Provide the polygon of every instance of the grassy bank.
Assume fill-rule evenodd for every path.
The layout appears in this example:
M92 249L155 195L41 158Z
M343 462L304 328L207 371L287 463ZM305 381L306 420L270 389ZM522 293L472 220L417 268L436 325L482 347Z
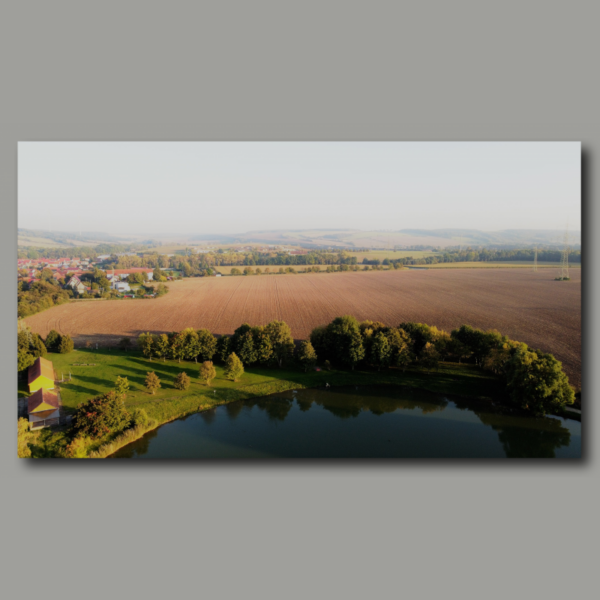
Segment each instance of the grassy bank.
M88 456L102 458L111 454L127 444L140 438L148 431L170 421L232 401L256 398L292 389L346 385L397 385L477 398L496 398L498 394L498 382L496 378L471 365L443 364L436 371L413 367L403 372L391 369L379 372L366 370L346 371L337 370L304 372L294 369L248 368L239 382L225 380L222 367L216 366L217 376L209 388L198 380L198 364L187 362L147 360L137 351L127 352L107 349L95 350L81 349L65 355L48 354L59 377L71 373L71 381L62 383L59 389L66 413L73 412L79 403L112 390L117 376L127 376L131 387L125 401L126 409L144 408L150 420L146 427L139 427L90 442L86 450ZM45 431L37 432L37 457L59 455L68 442L65 430ZM144 380L148 371L154 371L161 380L161 387L153 396L144 387ZM173 382L179 372L186 372L192 381L188 390L182 391L173 387ZM26 395L23 381L19 389Z

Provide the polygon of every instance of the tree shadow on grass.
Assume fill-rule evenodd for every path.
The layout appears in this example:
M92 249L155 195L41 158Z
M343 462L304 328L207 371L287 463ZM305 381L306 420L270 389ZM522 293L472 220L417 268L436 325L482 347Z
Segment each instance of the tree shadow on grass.
M64 382L60 384L61 391L65 391L72 392L79 394L86 394L92 396L96 396L102 394L102 390L85 387L72 382ZM104 384L102 387L105 388ZM100 381L105 381L104 379Z
M157 360L151 362L144 359L136 358L132 358L129 362L140 364L146 369L151 366L153 371L175 376L181 372L185 372L189 375L192 373L196 374L201 363L185 362L179 363L175 365L164 363Z

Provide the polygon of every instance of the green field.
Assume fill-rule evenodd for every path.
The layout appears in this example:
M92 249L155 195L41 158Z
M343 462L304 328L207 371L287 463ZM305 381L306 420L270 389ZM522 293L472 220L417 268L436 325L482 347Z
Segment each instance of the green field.
M60 384L61 399L66 412L73 412L79 403L112 390L117 376L128 377L131 391L127 394L126 405L128 409L136 407L144 408L150 417L162 422L197 411L200 406L219 404L236 399L254 398L289 389L329 385L360 384L394 384L478 397L494 397L497 392L497 380L474 366L445 363L436 371L428 371L421 368L408 368L405 373L392 369L380 372L372 371L310 371L306 373L298 369L248 368L239 382L235 383L224 378L222 367L216 365L217 377L209 388L198 380L198 365L192 362L148 360L137 351L101 350L80 349L68 354L48 354L47 358L52 361L57 377L72 375L72 381ZM162 387L153 396L144 387L144 380L148 371L154 371L161 380ZM186 391L177 390L171 385L179 372L187 372L192 384ZM26 381L19 381L19 395L28 395ZM96 366L75 366L75 363L92 363Z

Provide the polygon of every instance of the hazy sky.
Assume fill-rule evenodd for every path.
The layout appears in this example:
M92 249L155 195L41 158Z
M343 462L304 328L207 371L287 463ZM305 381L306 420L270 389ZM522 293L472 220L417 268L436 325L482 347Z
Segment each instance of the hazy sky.
M568 222L571 230L580 230L580 180L581 148L578 142L509 143L313 142L23 142L18 145L19 227L63 231L101 231L114 234L237 233L261 229L350 228L380 230L452 228L491 230L510 229L563 229Z

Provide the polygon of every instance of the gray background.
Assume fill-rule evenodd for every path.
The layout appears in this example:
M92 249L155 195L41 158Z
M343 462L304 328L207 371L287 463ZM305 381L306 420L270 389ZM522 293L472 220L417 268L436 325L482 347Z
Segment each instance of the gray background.
M592 405L598 390L592 367L599 361L591 339L598 334L598 318L591 308L598 295L590 264L597 258L595 184L600 152L597 11L592 2L474 2L430 3L330 2L164 3L135 1L86 4L58 2L4 6L1 22L0 161L4 282L2 293L2 378L5 395L0 415L2 595L8 598L206 597L295 598L378 597L534 598L595 597L599 486L596 434L599 415ZM581 140L584 148L584 330L585 459L578 463L436 462L275 463L267 464L64 462L18 461L15 449L16 296L15 292L17 145L18 140L188 140ZM81 214L93 227L94 209L82 203Z

